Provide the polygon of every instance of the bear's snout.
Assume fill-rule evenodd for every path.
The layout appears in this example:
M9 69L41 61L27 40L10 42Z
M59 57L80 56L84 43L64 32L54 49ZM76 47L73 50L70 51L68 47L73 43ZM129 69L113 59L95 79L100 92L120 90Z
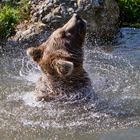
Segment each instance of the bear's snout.
M77 27L78 28L84 32L85 34L86 32L86 21L81 18L78 14L74 14L70 20L63 26L63 28L65 31L66 32L72 32L76 31Z

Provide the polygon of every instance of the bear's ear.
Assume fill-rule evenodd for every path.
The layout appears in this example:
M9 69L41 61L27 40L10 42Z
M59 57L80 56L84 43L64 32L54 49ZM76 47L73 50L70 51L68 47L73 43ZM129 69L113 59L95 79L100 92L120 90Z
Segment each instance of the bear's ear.
M64 60L63 60L59 59L61 60L56 60L55 65L54 67L60 76L63 77L70 76L72 74L74 67L74 66L73 62L68 61Z
M39 61L42 57L43 53L43 50L39 48L35 48L31 47L32 48L28 48L27 51L27 55L30 56L31 56L34 61L39 62Z

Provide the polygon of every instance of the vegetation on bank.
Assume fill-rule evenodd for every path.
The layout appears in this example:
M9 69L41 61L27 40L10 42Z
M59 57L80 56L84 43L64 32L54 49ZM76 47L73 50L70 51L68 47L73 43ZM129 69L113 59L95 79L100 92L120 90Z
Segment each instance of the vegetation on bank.
M115 0L117 1L120 8L120 18L122 25L123 26L127 26L140 27L140 0Z
M30 6L29 4L29 0L7 0L0 3L0 44L5 41L6 41L6 40L10 35L14 34L14 30L17 24L23 20L26 19L30 18L29 17L29 10Z

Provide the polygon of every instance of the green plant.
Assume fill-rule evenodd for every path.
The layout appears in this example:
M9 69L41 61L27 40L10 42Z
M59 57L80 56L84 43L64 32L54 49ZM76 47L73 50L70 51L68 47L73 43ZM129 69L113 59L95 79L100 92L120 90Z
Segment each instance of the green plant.
M29 13L30 6L29 1L30 0L7 0L0 3L0 45L4 40L5 42L7 38L13 33L15 28L17 24L18 23L22 21L22 20L26 20L28 19L30 14Z
M120 8L120 13L121 11L120 15L122 22L128 24L136 24L140 23L140 0L117 0L118 3Z
M6 5L3 6L0 11L0 39L1 41L5 40L5 38L9 37L13 31L16 24L18 23L19 19L19 11L15 8L11 7L11 6L6 4Z
M30 12L29 14L30 11L30 7L29 0L20 0L18 3L18 7L17 5L20 15L20 20L22 20L29 19Z

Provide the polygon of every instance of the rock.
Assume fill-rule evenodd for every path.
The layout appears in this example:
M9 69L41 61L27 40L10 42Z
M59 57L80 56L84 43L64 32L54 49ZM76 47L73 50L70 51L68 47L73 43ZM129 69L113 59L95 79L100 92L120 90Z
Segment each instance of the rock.
M73 8L68 8L67 10L70 15L74 13L75 12Z
M24 40L26 40L26 45L27 44L27 40L31 40L28 38L32 38L34 41L33 37L34 38L37 34L44 37L43 33L47 32L46 28L49 29L54 30L60 26L62 26L71 16L74 12L78 12L81 16L87 20L88 28L89 33L93 35L93 37L91 36L92 40L94 37L97 41L106 40L114 35L114 34L117 29L118 20L119 16L119 9L117 4L115 0L30 0L31 6L30 16L31 18L29 22L30 24L25 28L19 28L16 34L13 38L16 40L20 40L20 42L25 42ZM45 28L43 28L38 28L42 23Z
M60 14L61 7L59 6L60 7L56 7L53 11L53 15L57 15Z

